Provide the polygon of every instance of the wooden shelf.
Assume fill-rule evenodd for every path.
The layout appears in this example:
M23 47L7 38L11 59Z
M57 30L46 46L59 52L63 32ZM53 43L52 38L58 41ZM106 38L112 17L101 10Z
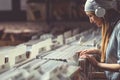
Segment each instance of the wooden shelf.
M103 80L107 80L105 76L104 72L93 72L89 74L92 76L92 79L89 80L97 80L98 79Z
M3 46L1 47L6 46L13 46L23 43L25 41L13 41L15 42L8 40L10 41L0 40L0 46Z
M59 21L77 21L75 20L79 21L83 21L87 20L86 15L84 11L84 4L86 0L45 0L47 1L37 3L35 2L29 2L28 5L27 13L28 21L33 21L37 20L35 21L40 20L44 20L48 22ZM31 8L30 4L34 4L34 8ZM43 10L42 8L36 6L44 6Z

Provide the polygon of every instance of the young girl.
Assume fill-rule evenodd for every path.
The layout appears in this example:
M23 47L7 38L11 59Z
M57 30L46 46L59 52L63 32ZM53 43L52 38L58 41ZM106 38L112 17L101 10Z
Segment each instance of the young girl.
M95 24L99 27L101 28L102 36L101 48L100 50L98 49L94 49L84 50L79 52L80 58L87 58L92 65L94 66L102 69L105 70L105 73L108 80L120 80L120 13L115 10L116 8L116 1L114 0L115 1L109 0L87 0L85 4L85 11L87 16L89 17L90 23L94 23ZM98 62L94 57L89 55L90 54L97 54L101 56L101 62Z

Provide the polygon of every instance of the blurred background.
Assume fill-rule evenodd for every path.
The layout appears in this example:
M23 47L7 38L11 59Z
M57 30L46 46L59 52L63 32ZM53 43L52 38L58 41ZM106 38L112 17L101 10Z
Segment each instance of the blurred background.
M37 35L39 36L45 33L50 33L54 35L57 35L62 33L68 30L78 27L80 27L82 32L86 28L89 23L88 19L85 14L83 9L84 7L85 0L0 0L0 46L12 45L16 45L27 41L30 40L33 35Z
M87 27L88 25L92 27L96 25L91 25L89 22L88 18L85 13L84 10L84 4L86 0L0 0L0 46L9 45L15 45L30 40L33 35L37 35L39 36L45 33L50 33L56 36L57 35L62 33L66 31L74 28L79 27L81 31L82 31L91 27ZM120 10L120 1L118 0L117 7L118 5L118 10Z

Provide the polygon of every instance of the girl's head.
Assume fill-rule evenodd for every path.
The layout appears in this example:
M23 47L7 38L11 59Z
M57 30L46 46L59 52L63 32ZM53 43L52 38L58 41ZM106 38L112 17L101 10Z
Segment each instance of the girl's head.
M110 20L106 18L109 16L105 16L109 14L107 11L113 8L116 9L116 1L107 0L109 1L105 0L107 1L101 0L87 0L85 4L85 9L84 9L86 13L87 17L88 16L91 23L95 23L98 27L101 27L103 25L104 21L108 21L109 22L108 20ZM109 17L110 19L110 16Z

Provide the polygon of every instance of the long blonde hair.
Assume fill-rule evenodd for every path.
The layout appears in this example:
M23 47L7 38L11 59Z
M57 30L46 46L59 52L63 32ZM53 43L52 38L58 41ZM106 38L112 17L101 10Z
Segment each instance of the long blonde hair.
M109 29L109 23L105 23L107 22L103 23L102 28L102 35L101 48L101 53L102 51L101 58L101 62L104 62L105 60L106 54L106 50L110 36L111 33L109 31L110 27Z

